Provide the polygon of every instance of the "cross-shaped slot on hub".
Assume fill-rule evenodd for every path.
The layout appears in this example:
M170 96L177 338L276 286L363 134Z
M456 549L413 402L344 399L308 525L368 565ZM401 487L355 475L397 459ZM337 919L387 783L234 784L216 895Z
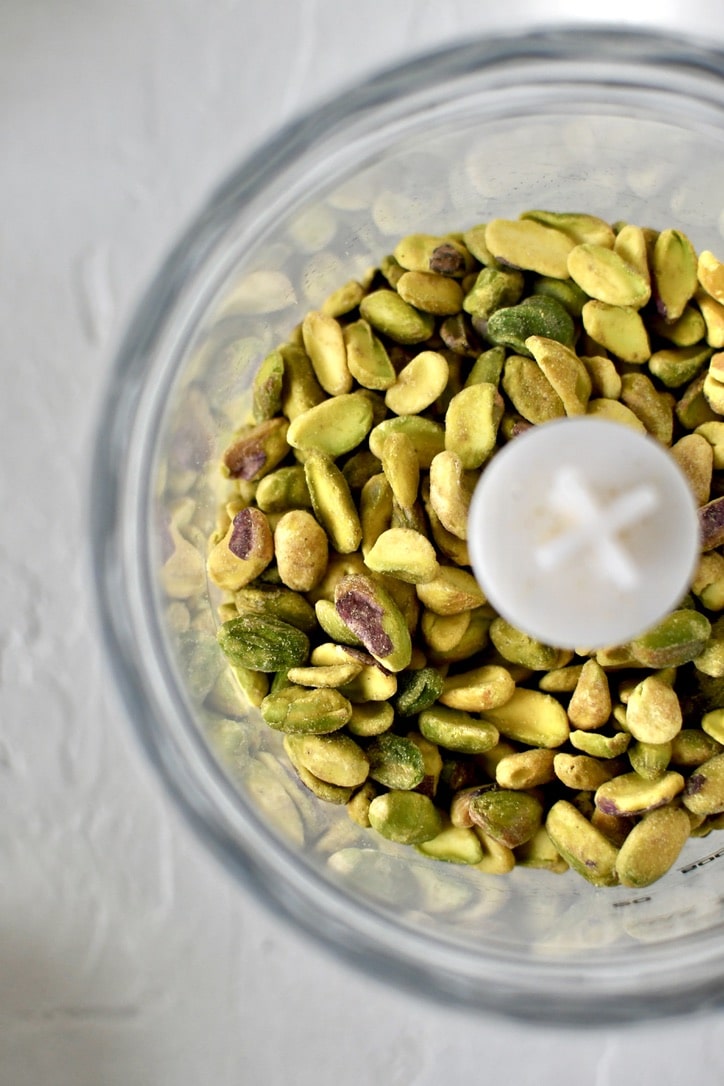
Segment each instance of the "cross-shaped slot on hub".
M534 559L542 570L550 571L573 559L589 553L599 575L623 590L632 591L640 582L640 572L620 536L623 531L643 521L659 504L659 496L651 485L639 485L621 493L607 504L600 502L591 486L579 471L572 466L560 467L554 477L547 505L562 521L562 526L556 537L534 549Z

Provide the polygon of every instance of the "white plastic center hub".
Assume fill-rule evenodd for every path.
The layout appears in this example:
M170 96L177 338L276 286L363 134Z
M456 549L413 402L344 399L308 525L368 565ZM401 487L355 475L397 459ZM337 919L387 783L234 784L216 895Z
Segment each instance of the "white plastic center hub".
M512 624L550 646L591 649L624 643L652 626L676 606L691 585L700 553L698 513L688 482L670 453L656 441L620 424L577 417L533 427L501 449L483 471L472 500L468 526L468 543L474 573L495 609Z

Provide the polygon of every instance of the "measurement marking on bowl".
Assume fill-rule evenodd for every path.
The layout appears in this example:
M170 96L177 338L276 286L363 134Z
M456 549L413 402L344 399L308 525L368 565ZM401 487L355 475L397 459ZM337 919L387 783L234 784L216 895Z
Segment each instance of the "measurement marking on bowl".
M615 902L613 905L614 908L622 908L637 904L641 904L652 900L651 896L647 895L623 901Z
M682 874L686 875L699 868L703 867L716 860L724 856L724 846L723 848L679 869Z

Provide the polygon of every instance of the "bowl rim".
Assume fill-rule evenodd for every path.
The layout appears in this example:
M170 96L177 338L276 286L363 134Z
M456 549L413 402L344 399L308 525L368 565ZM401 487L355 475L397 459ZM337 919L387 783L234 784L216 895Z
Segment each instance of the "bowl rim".
M406 934L404 954L392 929L381 940L378 916L354 903L354 925L350 925L349 900L301 864L283 856L285 892L280 893L281 853L274 852L274 836L257 820L251 837L264 839L273 851L264 857L247 842L243 852L230 828L231 786L201 740L182 751L170 738L157 717L158 707L138 652L136 619L129 604L122 515L130 440L144 388L147 365L169 316L181 302L188 283L211 256L242 201L260 192L268 180L349 118L365 116L390 103L417 94L429 97L441 83L466 78L497 65L507 79L515 66L534 60L548 66L593 56L622 69L633 57L650 72L667 65L685 78L696 73L701 96L724 114L724 52L700 41L643 29L583 25L492 35L406 59L330 98L282 126L233 169L194 217L159 268L132 315L114 359L96 431L89 492L89 526L96 613L107 660L136 735L167 790L199 837L234 875L282 919L370 975L446 1003L527 1020L591 1027L710 1009L724 1004L724 948L716 955L710 936L691 941L689 964L697 963L696 979L678 979L683 957L669 948L641 948L636 971L623 986L615 964L602 963L593 989L589 975L574 961L540 968L493 953L477 956L489 968L486 978L422 959L425 941ZM322 901L326 908L324 931L315 910ZM555 986L542 1001L539 986L544 981Z

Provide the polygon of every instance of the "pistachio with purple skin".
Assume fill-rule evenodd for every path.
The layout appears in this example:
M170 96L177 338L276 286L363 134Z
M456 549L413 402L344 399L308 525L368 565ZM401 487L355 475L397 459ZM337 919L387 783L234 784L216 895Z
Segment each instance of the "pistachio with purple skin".
M255 482L273 470L287 455L290 450L286 437L289 424L286 418L276 417L247 428L241 434L226 450L223 457L224 468L230 477Z
M346 625L359 639L375 659L390 671L399 672L409 665L412 652L411 638L406 620L388 592L379 584L367 576L351 574L342 579L335 588L335 608Z
M269 565L274 555L273 537L266 516L256 507L247 507L236 513L224 536L212 549L207 560L207 571L212 581L222 588L235 591L250 583Z

